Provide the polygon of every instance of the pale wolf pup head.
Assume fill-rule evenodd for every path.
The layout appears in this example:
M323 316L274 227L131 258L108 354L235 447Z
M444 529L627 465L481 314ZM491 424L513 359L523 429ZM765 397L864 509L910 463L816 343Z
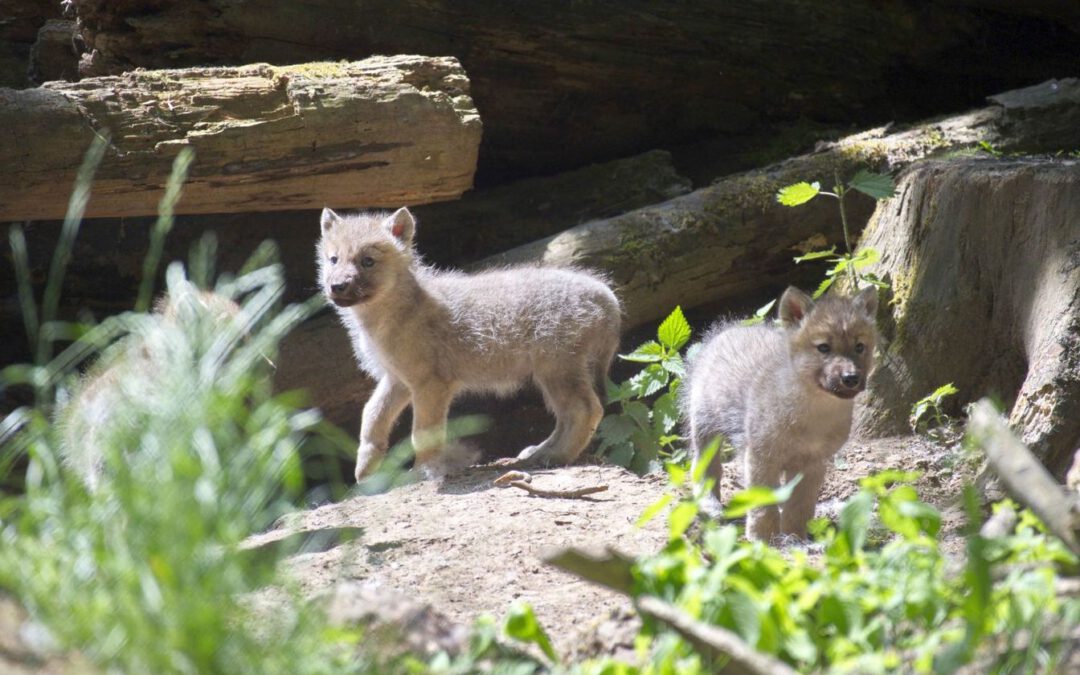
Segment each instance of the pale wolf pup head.
M812 381L825 392L844 399L852 398L865 389L867 379L874 367L873 357L877 338L875 319L877 307L877 293L874 287L867 288L852 297L828 296L815 301L808 295L797 288L789 287L781 297L779 312L781 320L785 325L792 328L789 345L793 364L805 381Z
M321 214L322 237L317 246L317 255L322 289L327 298L339 307L350 307L378 300L410 267L413 257L412 242L415 229L415 219L406 207L391 213L361 213L342 216L327 208Z

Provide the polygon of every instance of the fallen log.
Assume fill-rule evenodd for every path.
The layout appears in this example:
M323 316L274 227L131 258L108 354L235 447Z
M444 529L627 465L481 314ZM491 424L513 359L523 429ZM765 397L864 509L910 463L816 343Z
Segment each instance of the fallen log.
M698 141L711 134L740 138L762 123L804 118L846 126L897 116L909 120L973 105L977 93L1021 85L1045 73L1068 72L1080 58L1080 25L1074 3L1063 0L954 0L934 3L855 1L838 4L825 12L817 1L739 2L620 0L497 3L481 0L323 0L300 3L260 0L74 0L86 46L84 74L104 74L139 68L258 62L294 63L331 58L361 58L374 54L421 53L457 56L469 72L475 99L486 123L481 172L500 176L550 173L650 148ZM1034 45L1030 50L1000 49L1002 43Z
M117 76L85 79L76 83L50 82L35 90L0 90L0 157L0 221L62 218L76 167L94 135L110 135L111 148L97 174L86 217L149 215L155 213L172 160L182 147L191 146L197 153L177 213L213 213L311 208L417 204L455 198L472 186L481 129L464 71L453 57L394 56L349 63L318 63L279 67L262 64L240 67L128 72Z
M887 126L822 146L817 152L719 180L710 186L667 202L608 219L593 221L481 261L481 267L531 262L559 266L574 265L602 270L609 275L624 305L628 327L663 317L679 304L685 307L730 300L741 295L781 290L793 273L792 257L807 250L843 246L841 226L834 202L818 199L796 209L779 206L774 199L778 187L801 181L818 181L830 187L835 173L847 178L866 165L880 171L895 171L923 158L945 153L971 152L986 146L997 152L1043 152L1080 147L1080 80L1054 81L993 97L988 107L960 115L923 123L891 134ZM848 203L853 231L860 231L873 211L873 201L861 198Z
M28 66L32 49L38 37L40 28L50 19L60 19L64 3L38 0L0 0L0 87L23 88L31 84L28 78Z

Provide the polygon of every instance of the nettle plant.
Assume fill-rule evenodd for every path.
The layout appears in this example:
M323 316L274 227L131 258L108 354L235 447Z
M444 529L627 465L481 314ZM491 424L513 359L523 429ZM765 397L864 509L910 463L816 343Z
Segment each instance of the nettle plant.
M844 673L953 672L965 664L979 664L980 672L1052 672L1062 655L1060 639L1080 617L1080 601L1056 595L1055 577L1061 569L1074 570L1078 560L1029 512L1023 510L1014 529L1000 537L980 535L982 516L977 494L971 487L964 493L966 554L959 565L945 550L940 512L920 498L912 484L918 473L887 471L860 480L860 490L843 504L836 524L820 518L810 523L817 556L797 547L784 552L763 543L742 540L738 526L706 520L692 537L686 534L699 509L703 471L667 465L673 486L682 496L668 512L669 542L659 554L636 561L624 576L632 579L631 597L654 596L679 608L688 618L731 630L749 645L802 671ZM709 673L722 667L691 641L653 621L646 621L641 633L650 647L645 668L616 671L630 673ZM791 493L787 486L778 492L759 487L735 495L724 518L736 518L751 508L785 501ZM670 495L646 511L640 521L647 521L676 499ZM607 560L603 571L614 578Z
M959 391L952 382L938 387L935 391L914 403L908 421L913 432L931 435L936 430L942 430L949 426L951 420L943 408L945 399L958 393Z
M643 474L659 467L659 460L680 461L685 460L685 451L677 444L681 439L676 430L679 418L678 389L685 374L685 361L681 351L691 339L691 328L679 306L658 327L657 339L647 341L628 354L619 355L620 359L645 365L638 373L618 384L608 381L607 403L619 405L619 412L607 415L600 423L597 433L599 444L596 452L613 463Z
M889 285L873 274L863 270L880 259L878 251L872 248L864 248L853 254L849 224L845 208L845 198L853 189L877 200L889 199L896 193L892 176L861 170L846 183L840 180L838 173L834 174L835 184L832 191L822 190L819 182L801 182L779 189L776 199L780 204L791 207L799 206L819 196L831 197L837 200L843 229L845 252L839 254L834 246L828 250L809 252L794 259L798 263L824 259L832 266L825 272L825 278L812 295L815 299L824 294L838 278L846 274L850 277L851 287L858 288L869 283L883 289Z

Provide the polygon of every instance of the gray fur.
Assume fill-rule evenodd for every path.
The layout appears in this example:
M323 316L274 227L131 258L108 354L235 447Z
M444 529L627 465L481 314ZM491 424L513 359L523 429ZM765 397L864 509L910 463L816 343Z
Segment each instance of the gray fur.
M521 266L473 274L437 270L420 263L411 246L416 223L407 208L391 213L369 213L341 216L326 208L321 219L323 235L317 248L321 285L349 332L360 367L379 381L363 412L356 470L357 480L372 472L386 452L393 423L408 404L413 406L413 440L418 466L434 474L444 445L447 412L452 399L463 392L511 393L531 380L537 383L556 418L556 429L544 442L521 451L519 458L538 464L572 463L589 442L603 413L599 393L618 345L621 314L616 296L600 278L579 270Z
M877 335L874 320L877 306L876 289L866 289L852 298L830 296L815 302L799 289L789 288L780 299L781 325L742 326L726 322L709 331L690 363L681 402L695 463L714 439L721 435L745 455L745 484L776 487L800 473L804 476L785 505L755 510L748 517L747 536L767 541L780 534L805 536L806 524L813 514L829 461L846 441L850 430L855 395L862 391L872 368ZM705 509L713 515L720 513L720 480L724 469L719 459L708 466L708 475L716 480L713 493L706 498ZM818 350L821 344L830 346L827 354Z

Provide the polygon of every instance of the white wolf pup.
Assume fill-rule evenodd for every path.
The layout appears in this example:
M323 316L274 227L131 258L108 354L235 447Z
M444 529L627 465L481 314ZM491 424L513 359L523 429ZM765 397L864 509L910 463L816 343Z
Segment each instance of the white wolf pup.
M537 465L572 463L588 444L602 416L601 392L619 341L621 311L615 295L603 281L582 271L524 266L472 274L436 270L421 264L413 249L415 219L406 207L391 213L341 215L324 208L317 254L322 287L350 334L360 366L379 382L363 410L355 478L359 479L373 471L387 451L392 425L410 402L413 409L412 441L416 452L416 467L428 475L440 473L448 410L455 395L470 391L513 392L531 378L539 387L556 420L554 432L540 444L523 449L517 457Z
M875 323L877 304L876 288L867 288L852 297L827 296L816 302L797 288L789 287L779 301L780 326L721 324L712 329L691 361L681 400L684 421L688 424L694 462L713 440L721 435L744 454L746 485L778 486L801 472L802 479L787 502L780 507L759 508L749 514L746 533L750 538L768 541L778 535L805 537L807 521L812 518L829 461L849 437L855 396L863 390L872 368L877 333ZM723 466L718 459L708 467L707 475L715 479L714 492L706 498L705 510L716 516L720 511L720 482Z

